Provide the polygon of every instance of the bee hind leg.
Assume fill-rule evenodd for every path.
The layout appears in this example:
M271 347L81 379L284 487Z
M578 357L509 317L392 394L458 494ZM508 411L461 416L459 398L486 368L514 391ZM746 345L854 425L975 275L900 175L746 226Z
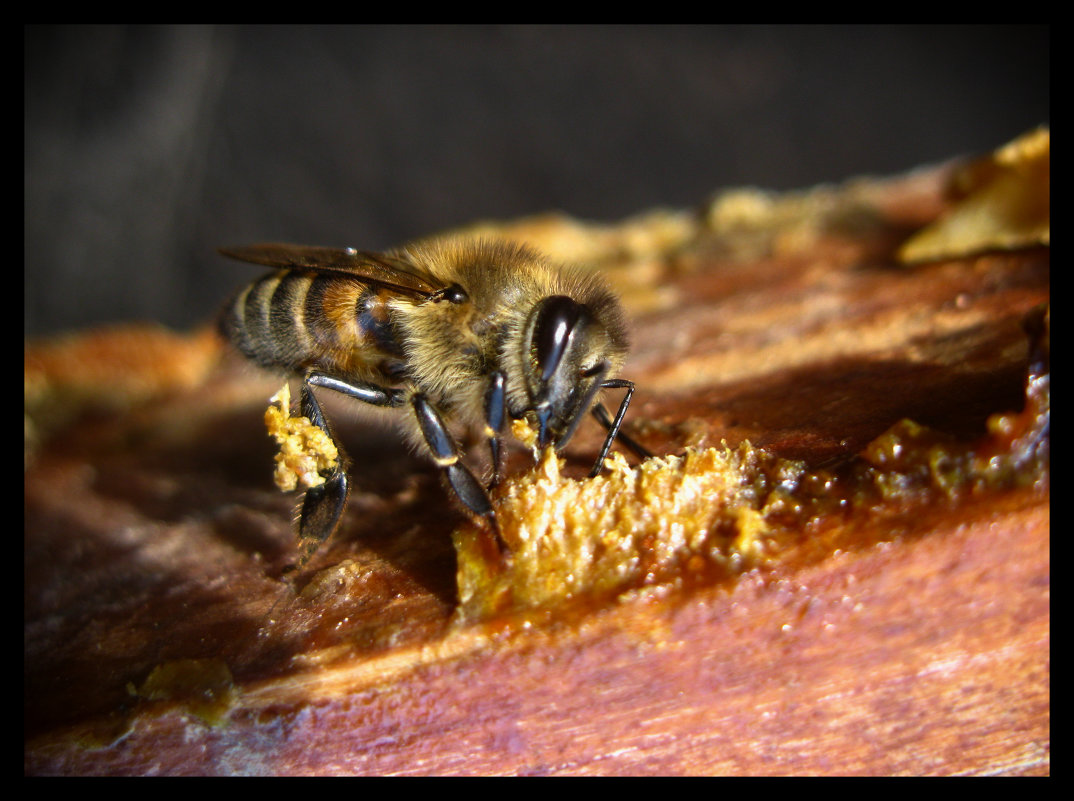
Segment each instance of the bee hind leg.
M333 436L313 391L314 386L328 388L374 405L397 406L403 404L403 394L399 391L376 386L348 382L317 371L308 373L303 382L301 397L301 413L331 439L339 454L339 461L325 477L324 483L308 489L303 499L298 521L298 532L300 544L300 565L304 565L322 543L331 536L338 526L346 507L350 489L350 484L346 469L348 460L342 448Z
M325 480L323 484L310 488L306 491L302 504L298 524L298 530L300 555L300 565L304 565L318 548L337 528L344 512L349 494L349 480L345 471L337 467Z

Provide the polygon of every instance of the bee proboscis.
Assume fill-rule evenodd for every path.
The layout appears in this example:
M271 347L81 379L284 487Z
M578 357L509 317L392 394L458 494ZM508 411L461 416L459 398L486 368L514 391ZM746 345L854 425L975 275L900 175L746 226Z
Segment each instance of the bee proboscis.
M220 250L226 256L276 269L244 288L226 307L220 321L223 334L252 362L302 377L301 413L331 439L332 435L313 388L330 389L374 406L403 409L412 439L432 457L469 513L487 519L499 537L489 491L501 478L501 441L508 420L526 421L536 433L536 446L563 449L585 414L590 411L608 432L590 475L597 475L615 438L643 458L650 454L619 430L634 390L634 383L617 377L628 349L624 317L617 298L596 274L557 266L526 246L484 240L441 238L384 253L272 243ZM341 457L319 484L306 490L299 518L299 537L314 547L334 532L346 507L349 484L342 448L335 442ZM462 460L450 425L480 426L491 453L492 477L488 489ZM626 390L614 418L599 401L598 392L608 389Z

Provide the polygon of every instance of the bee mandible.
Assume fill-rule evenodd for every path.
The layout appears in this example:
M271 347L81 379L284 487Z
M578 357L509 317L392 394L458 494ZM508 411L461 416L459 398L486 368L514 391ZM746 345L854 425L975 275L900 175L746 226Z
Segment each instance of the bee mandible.
M596 274L554 265L529 247L504 242L443 237L384 253L272 243L220 250L231 258L277 269L244 288L224 309L220 323L223 334L252 362L302 377L300 412L332 439L331 431L313 389L330 389L376 407L408 409L402 416L412 441L431 455L460 501L472 515L487 519L499 539L494 509L488 491L501 479L501 443L508 419L526 421L536 433L536 447L563 449L588 411L608 432L590 475L596 477L615 438L644 459L651 454L619 430L634 392L633 382L617 377L628 349L624 316L617 298ZM321 483L306 490L298 522L300 540L318 544L335 532L346 506L349 489L346 456L333 439L341 457ZM491 451L492 476L488 489L462 460L450 425L480 427ZM598 392L610 389L626 390L614 418L599 401Z

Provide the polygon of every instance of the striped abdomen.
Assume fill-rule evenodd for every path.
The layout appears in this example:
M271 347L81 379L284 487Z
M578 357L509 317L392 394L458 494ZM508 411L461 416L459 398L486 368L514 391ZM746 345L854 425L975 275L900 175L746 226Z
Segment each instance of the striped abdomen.
M403 371L403 351L396 332L388 302L397 295L390 291L339 275L298 270L283 270L265 276L245 288L225 310L221 323L222 332L246 357L263 366L297 372L316 369L343 377L379 375L387 379L399 378Z

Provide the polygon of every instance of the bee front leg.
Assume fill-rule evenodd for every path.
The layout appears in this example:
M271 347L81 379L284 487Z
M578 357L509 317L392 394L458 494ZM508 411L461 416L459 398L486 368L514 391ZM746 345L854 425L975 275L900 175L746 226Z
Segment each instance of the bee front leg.
M505 388L505 375L500 371L496 371L491 374L489 384L485 396L485 434L488 439L492 462L493 474L489 488L495 487L500 481L502 464L501 441L506 415Z
M470 469L460 459L454 442L439 412L423 394L414 394L411 401L425 441L435 461L445 474L453 490L465 506L475 515L487 518L501 543L494 510L486 490Z
M592 409L592 414L606 429L608 433L599 455L589 475L590 479L597 476L602 469L604 460L614 440L618 439L641 459L650 458L654 455L619 429L624 418L634 390L633 382L623 379L615 379L604 382L601 386L605 389L622 388L627 389L614 420L599 401Z

